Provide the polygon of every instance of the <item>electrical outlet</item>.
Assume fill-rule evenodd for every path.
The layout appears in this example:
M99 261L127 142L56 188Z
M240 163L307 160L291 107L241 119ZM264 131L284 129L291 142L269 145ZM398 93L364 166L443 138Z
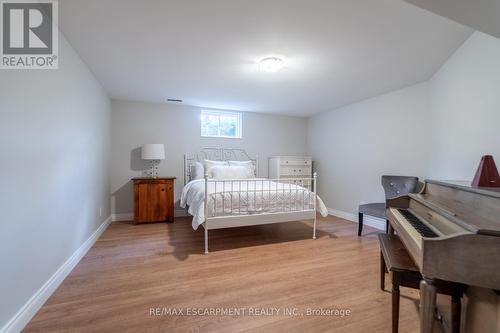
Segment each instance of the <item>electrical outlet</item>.
M99 217L102 217L103 215L103 209L101 206L99 209Z

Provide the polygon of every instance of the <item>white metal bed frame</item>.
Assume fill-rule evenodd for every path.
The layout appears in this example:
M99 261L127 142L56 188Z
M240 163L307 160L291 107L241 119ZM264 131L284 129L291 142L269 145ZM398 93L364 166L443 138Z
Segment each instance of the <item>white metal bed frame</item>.
M210 179L206 172L204 176L205 184L205 193L208 193L209 183L214 183L215 187L214 200L214 211L209 215L208 202L210 197L205 194L204 203L204 211L205 219L203 224L205 241L205 254L208 254L208 231L214 229L257 225L313 219L313 239L316 239L316 200L317 176L315 172L312 178L268 179L236 179L224 180ZM204 148L192 155L184 154L184 186L191 180L191 170L195 163L209 160L226 161L230 160L239 161L252 161L255 167L255 177L258 172L258 160L257 156L253 158L242 149L214 148ZM269 200L278 193L282 193L282 199L288 195L290 202L283 204L278 211L258 213L248 211L249 203L253 197L254 208L258 205L259 192L261 209L265 207L264 195L267 193ZM241 190L242 184L246 184L246 192L238 191L238 197L237 206L233 206L233 193L232 189L235 183L240 184L237 188ZM293 182L302 184L313 184L312 192L303 187L299 188L289 183ZM222 211L217 211L217 194L222 196ZM246 209L241 209L241 197L246 197L247 203ZM272 192L272 182L280 183L281 188L275 187L275 192ZM300 192L302 196L302 205L296 203ZM232 185L229 194L225 189L228 182ZM218 184L222 184L222 192L217 192ZM230 200L230 205L224 206L228 195ZM269 189L262 189L267 181ZM254 189L249 191L249 184L253 184ZM257 190L257 183L261 183L261 189Z

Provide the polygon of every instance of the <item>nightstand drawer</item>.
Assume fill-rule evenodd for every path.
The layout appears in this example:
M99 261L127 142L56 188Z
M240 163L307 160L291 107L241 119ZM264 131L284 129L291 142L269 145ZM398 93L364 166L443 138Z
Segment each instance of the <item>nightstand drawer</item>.
M165 179L150 178L152 179L150 180L147 179L149 178L137 178L135 179L134 180L134 184L160 184L158 185L165 184L163 185L173 184L173 180Z

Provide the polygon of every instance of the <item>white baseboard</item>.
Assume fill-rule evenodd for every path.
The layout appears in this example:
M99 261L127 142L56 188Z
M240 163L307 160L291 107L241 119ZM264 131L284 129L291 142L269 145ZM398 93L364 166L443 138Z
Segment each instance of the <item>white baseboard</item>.
M358 224L358 215L356 214L330 208L327 208L329 215L332 215ZM366 215L364 215L363 224L380 230L385 230L386 226L386 222L385 220ZM129 221L133 220L133 213L124 213L120 214L112 214L112 222L125 221ZM186 210L175 210L174 214L176 218L177 217L187 216Z
M112 214L111 217L112 222L126 221L130 221L133 220L134 216L134 214L132 213L122 213L118 214Z
M363 224L367 226L369 226L375 228L379 230L385 231L386 229L386 220L370 216L366 215L364 215L363 218Z
M366 215L364 215L363 220L363 224L380 230L384 230L385 232L386 226L386 221L383 219L378 218ZM327 208L329 214L355 223L358 223L358 214L351 213L338 210L330 208Z
M121 213L117 214L112 214L111 217L112 222L127 221L132 221L134 217L134 213ZM174 217L179 217L188 216L187 212L183 209L178 209L174 211Z
M357 223L358 221L357 215L355 215L355 214L342 211L331 208L327 208L329 215L332 215L349 221Z
M63 281L94 244L100 236L106 229L111 222L111 216L106 219L92 235L73 253L70 258L65 261L59 268L45 283L23 306L0 330L0 333L16 333L22 330L34 316L46 301Z
M175 209L174 216L177 217L184 217L189 215L185 209L177 209L176 211Z

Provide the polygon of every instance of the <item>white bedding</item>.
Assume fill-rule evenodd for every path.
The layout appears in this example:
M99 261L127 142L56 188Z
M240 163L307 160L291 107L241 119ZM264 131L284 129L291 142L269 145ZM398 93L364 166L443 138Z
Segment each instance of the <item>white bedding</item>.
M233 180L222 182L208 182L208 189L209 196L208 201L208 215L213 216L215 211L216 216L229 215L240 215L266 213L293 211L304 209L312 209L314 202L314 193L300 186L292 184L287 184L279 183L259 178L255 178L247 180ZM204 221L205 179L199 179L189 182L183 189L180 202L181 207L189 206L188 212L193 216L192 227L196 230ZM316 206L317 211L323 216L329 215L326 208L320 197L316 196L317 203Z

